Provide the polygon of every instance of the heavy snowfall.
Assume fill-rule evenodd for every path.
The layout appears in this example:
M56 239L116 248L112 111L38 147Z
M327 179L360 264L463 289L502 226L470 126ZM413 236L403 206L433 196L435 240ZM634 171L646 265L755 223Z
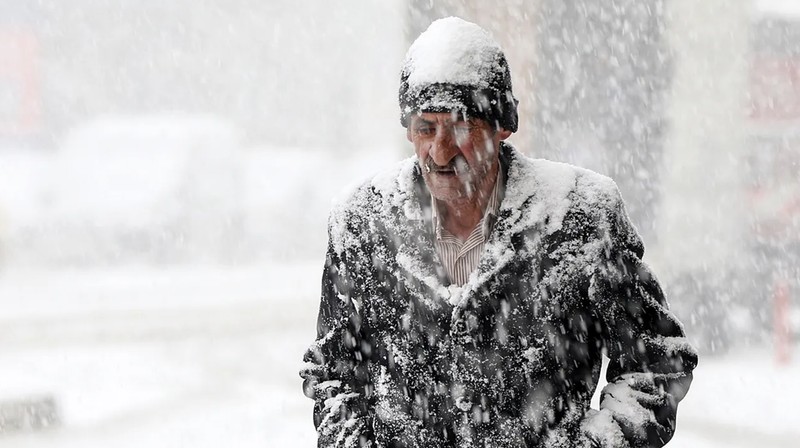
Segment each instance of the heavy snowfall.
M101 447L316 447L312 405L301 388L302 356L315 337L330 211L352 187L414 154L399 120L398 87L404 55L414 38L436 19L455 14L485 27L505 49L520 105L520 130L508 140L524 154L583 166L615 179L646 249L644 258L663 285L670 305L701 357L689 392L679 406L673 448L796 447L800 435L800 203L800 5L790 0L600 0L509 2L398 0L379 2L274 1L70 2L0 0L0 427L0 446L27 448Z

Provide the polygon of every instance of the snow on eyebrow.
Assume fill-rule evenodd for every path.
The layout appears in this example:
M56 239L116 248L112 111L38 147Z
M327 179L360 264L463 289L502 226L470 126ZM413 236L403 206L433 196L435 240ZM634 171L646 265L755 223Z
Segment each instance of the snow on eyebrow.
M462 100L451 92L442 90L435 92L429 100L423 102L417 106L407 105L404 108L404 113L410 114L417 110L427 110L433 108L443 108L457 110L463 107L463 103Z
M491 73L496 70L501 50L490 34L477 25L455 17L448 17L434 22L417 39L409 48L403 70L409 74L408 84L411 89L434 83L446 83L471 86L479 88L487 88Z

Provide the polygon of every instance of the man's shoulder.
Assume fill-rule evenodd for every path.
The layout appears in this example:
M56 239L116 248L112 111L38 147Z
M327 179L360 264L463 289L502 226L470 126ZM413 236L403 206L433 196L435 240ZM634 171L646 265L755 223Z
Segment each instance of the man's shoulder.
M586 222L602 222L607 220L621 209L621 200L617 186L611 178L589 170L565 163L541 159L533 159L514 151L509 167L506 194L500 209L506 209L507 216L515 223L514 228L531 228L542 224L548 234L576 224L575 220Z
M419 207L414 208L409 205L414 186L414 167L417 161L413 157L394 164L383 171L351 186L346 189L334 199L328 225L331 242L336 252L340 253L348 247L361 247L370 237L376 223L381 222L386 224L395 217L397 210L401 210L407 218L415 211L419 213Z
M393 197L413 188L413 169L416 159L412 157L393 164L387 168L347 187L340 192L333 200L333 210L346 211L355 213L368 211L374 208L378 203L387 201Z
M341 191L333 200L330 218L332 222L348 223L357 222L366 222L380 218L394 208L403 209L408 208L406 203L414 189L414 168L416 164L416 159L412 157L393 164L384 170L350 186Z
M512 195L518 195L522 197L538 196L560 201L578 202L593 205L615 203L619 198L619 191L615 182L609 177L585 168L561 162L538 158L531 158L517 153L509 171L509 180L508 189Z

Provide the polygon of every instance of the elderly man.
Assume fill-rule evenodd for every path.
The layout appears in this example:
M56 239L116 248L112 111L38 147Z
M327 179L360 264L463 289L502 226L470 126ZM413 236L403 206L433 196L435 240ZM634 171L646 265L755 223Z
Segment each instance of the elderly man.
M305 355L304 392L315 401L313 414L320 447L652 447L665 445L674 432L677 404L687 393L697 359L675 317L669 312L662 290L642 260L643 246L627 216L619 192L611 179L572 166L527 158L504 141L517 129L517 101L513 96L509 69L502 50L484 29L455 17L434 22L410 47L402 72L400 92L401 119L416 155L361 186L332 212L316 340ZM599 410L590 409L604 354L610 358Z

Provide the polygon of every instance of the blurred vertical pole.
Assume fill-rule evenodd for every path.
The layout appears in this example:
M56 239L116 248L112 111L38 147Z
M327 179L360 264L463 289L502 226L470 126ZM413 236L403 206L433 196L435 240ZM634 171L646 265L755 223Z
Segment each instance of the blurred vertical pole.
M781 366L789 365L790 359L790 343L789 315L790 309L788 284L785 280L779 279L775 281L773 296L773 309L774 313L773 318L773 328L776 358L777 364Z
M740 203L741 193L742 158L745 140L747 76L751 1L747 0L709 0L702 2L690 0L674 0L667 2L667 28L675 62L673 82L668 108L670 128L665 147L661 212L659 218L659 239L655 257L666 272L700 274L706 281L717 280L734 270L737 258L743 253L742 232L746 224ZM725 288L721 281L712 283L714 289Z
M609 175L617 182L627 203L630 216L647 243L653 235L653 220L660 176L666 94L671 75L671 61L664 40L664 0L584 0L569 2L558 0L539 0L536 15L538 34L536 41L537 61L535 88L536 101L534 135L537 156L569 162Z
M430 23L437 19L451 15L460 15L461 11L459 10L460 2L451 1L437 2L426 0L406 0L406 15L405 28L406 48L424 31L426 30Z
M0 141L7 141L17 144L34 144L41 135L41 92L40 77L38 72L39 66L38 36L35 31L37 13L34 6L7 0L0 0L0 10L4 11L0 19Z

